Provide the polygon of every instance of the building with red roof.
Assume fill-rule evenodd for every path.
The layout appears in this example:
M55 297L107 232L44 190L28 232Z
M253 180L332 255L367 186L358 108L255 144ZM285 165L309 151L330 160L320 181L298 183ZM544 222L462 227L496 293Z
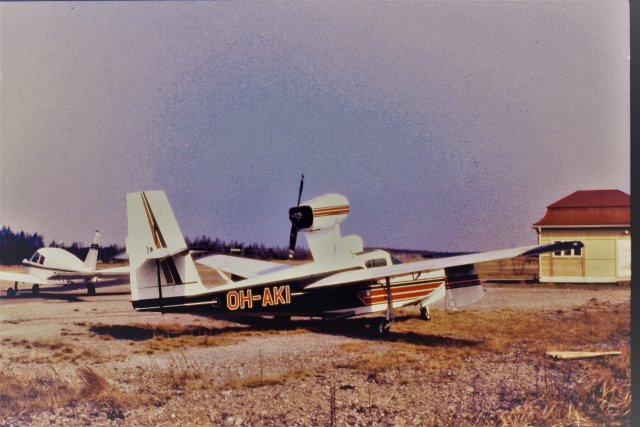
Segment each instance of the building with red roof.
M619 190L584 190L575 192L549 205L545 216L532 226L538 231L538 240L540 244L552 243L558 241L580 240L585 244L582 249L557 252L540 256L539 271L540 282L570 282L597 283L627 281L631 278L631 223L630 195Z

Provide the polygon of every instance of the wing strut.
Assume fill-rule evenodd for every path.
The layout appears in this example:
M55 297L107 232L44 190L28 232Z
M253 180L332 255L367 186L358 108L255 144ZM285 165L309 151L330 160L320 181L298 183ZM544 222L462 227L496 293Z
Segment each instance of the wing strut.
M159 259L156 259L157 278L159 297L160 311L162 314L163 310L162 290L161 288L160 261Z
M379 330L381 334L385 334L389 332L390 327L394 320L393 306L391 286L389 277L385 278L386 285L387 307L385 318L379 326Z

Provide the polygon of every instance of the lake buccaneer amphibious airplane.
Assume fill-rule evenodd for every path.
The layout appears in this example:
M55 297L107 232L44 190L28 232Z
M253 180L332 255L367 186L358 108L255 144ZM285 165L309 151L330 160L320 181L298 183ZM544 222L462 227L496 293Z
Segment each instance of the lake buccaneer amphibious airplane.
M400 263L383 250L364 250L360 236L340 236L340 223L346 219L350 208L347 198L338 194L325 194L300 205L301 183L297 206L288 210L291 223L290 254L294 252L297 232L302 231L306 237L314 261L305 264L290 265L222 255L207 256L196 261L217 271L227 281L223 285L203 285L165 193L161 191L127 193L128 233L126 244L130 262L130 282L133 307L139 311L184 312L218 315L315 316L330 319L344 318L386 310L386 316L380 326L380 333L387 332L394 319L393 309L413 305L419 305L422 319L429 319L428 306L443 298L448 309L466 306L481 299L484 292L473 265L477 263L545 252L582 247L582 243L577 241L526 247L406 263Z
M26 269L26 273L0 272L0 280L14 282L14 287L7 289L7 296L14 297L18 291L18 283L27 283L32 284L32 293L38 296L41 286L76 284L85 284L89 295L95 295L95 284L98 278L113 278L126 276L130 273L128 266L96 270L99 247L98 242L101 235L96 229L93 240L84 262L74 255L64 249L52 247L40 248L28 259L24 259L22 263Z

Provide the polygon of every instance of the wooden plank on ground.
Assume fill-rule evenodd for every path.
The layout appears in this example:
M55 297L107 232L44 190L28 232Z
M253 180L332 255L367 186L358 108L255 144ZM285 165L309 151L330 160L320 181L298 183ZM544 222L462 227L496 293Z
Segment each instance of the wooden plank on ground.
M589 358L609 356L615 355L619 355L622 353L620 351L598 352L574 351L549 351L545 354L555 359L572 359Z

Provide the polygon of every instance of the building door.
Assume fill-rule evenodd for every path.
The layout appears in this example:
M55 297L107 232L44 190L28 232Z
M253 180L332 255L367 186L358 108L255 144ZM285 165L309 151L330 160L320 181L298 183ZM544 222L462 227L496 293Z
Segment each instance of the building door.
M620 279L630 279L631 275L631 239L626 239L624 240L617 240L617 277Z

